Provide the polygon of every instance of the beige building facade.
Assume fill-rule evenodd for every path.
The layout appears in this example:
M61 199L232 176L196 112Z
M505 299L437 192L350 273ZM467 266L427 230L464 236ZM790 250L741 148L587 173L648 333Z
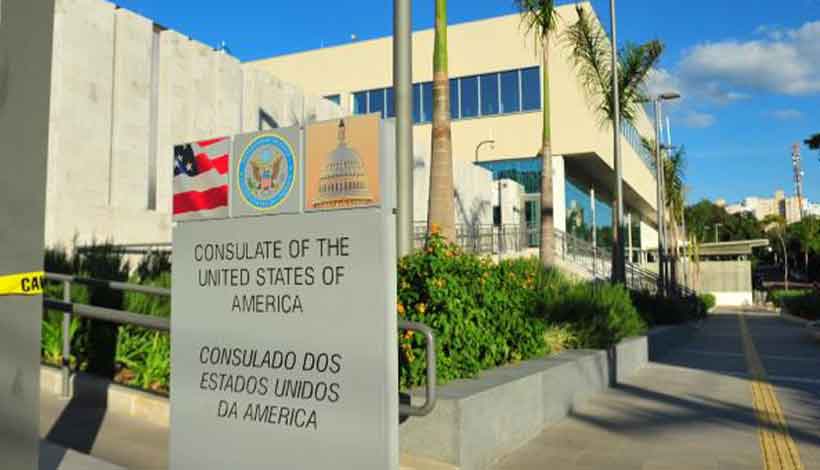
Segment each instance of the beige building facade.
M804 215L809 215L813 214L814 205L804 198L801 199L796 196L786 196L784 190L777 190L773 198L746 197L741 203L726 206L727 212L731 214L744 213L744 212L753 214L757 220L761 221L771 215L775 215L783 217L789 225L798 222L802 219L801 212L801 207Z
M516 14L449 26L448 36L453 152L456 169L475 165L491 171L493 181L512 180L520 185L507 194L502 189L494 224L509 224L504 213L517 212L523 222L535 227L539 223L540 161L535 157L540 147L542 114L541 105L540 55L534 48L535 41L522 30L520 16ZM556 228L605 245L610 233L615 178L612 128L595 111L572 65L567 48L556 39L552 43L550 70L550 93L554 162L553 184ZM260 70L302 87L307 92L338 102L344 112L352 114L379 113L386 118L393 117L392 66L392 38L386 37L244 63L245 70ZM634 125L626 125L621 137L626 211L633 222L632 246L646 249L658 246L655 225L656 182L648 153L640 146L640 136L653 137L652 119L641 110ZM431 138L431 98L433 31L428 29L413 33L414 129L414 152L417 169L429 166ZM420 222L426 219L427 172L416 172L415 219ZM560 7L559 34L578 18L573 5ZM503 197L517 197L518 210L512 212Z

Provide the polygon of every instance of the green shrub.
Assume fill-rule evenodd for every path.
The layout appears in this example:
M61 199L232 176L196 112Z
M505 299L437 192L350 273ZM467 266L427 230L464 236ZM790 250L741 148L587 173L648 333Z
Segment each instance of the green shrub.
M801 292L799 291L788 291L789 294L779 296L780 305L790 314L798 316L812 321L820 319L820 292L814 291L803 291L799 294L792 294L792 292Z
M569 326L577 340L578 347L603 349L608 348L625 338L642 334L646 331L647 325L633 305L628 291L621 286L615 286L603 283L578 283L566 287L561 294L547 300L545 313L550 322Z
M466 254L437 235L433 235L425 249L400 259L398 266L398 315L408 320L423 322L435 330L437 337L437 364L438 378L442 383L459 378L473 377L482 370L513 361L527 359L546 352L544 338L545 324L535 315L536 299L536 284L540 270L536 262L525 260L509 261L496 265L489 260ZM406 388L422 384L424 380L423 338L409 333L400 337L400 386Z
M791 290L773 290L768 292L767 299L777 307L783 307L786 300L797 297L801 297L812 293L812 290L793 289Z
M716 305L716 298L713 294L709 293L705 293L698 296L702 304L702 305L706 312L711 311Z
M695 296L665 297L646 291L631 291L630 296L633 303L646 323L651 326L679 324L704 318L708 311L707 305L708 297Z

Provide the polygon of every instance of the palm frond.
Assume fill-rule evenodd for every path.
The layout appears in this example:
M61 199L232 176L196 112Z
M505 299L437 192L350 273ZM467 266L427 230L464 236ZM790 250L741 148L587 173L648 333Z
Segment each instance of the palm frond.
M602 122L611 121L614 114L611 99L611 55L608 49L608 40L604 32L595 22L585 8L580 5L575 7L579 20L568 28L563 36L562 41L571 52L571 59L578 72L580 80L587 94L587 98L593 101L593 105L601 118Z
M522 24L528 33L534 33L537 43L544 37L555 31L558 25L558 17L554 0L513 0L513 3L522 15Z
M641 45L627 43L621 50L619 54L619 89L621 114L622 118L630 122L634 121L639 107L647 98L644 90L644 86L649 73L658 63L665 47L660 41L654 40Z

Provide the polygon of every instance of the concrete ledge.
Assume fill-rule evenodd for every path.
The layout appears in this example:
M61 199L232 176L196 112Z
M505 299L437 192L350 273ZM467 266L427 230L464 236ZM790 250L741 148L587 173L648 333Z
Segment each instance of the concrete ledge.
M70 382L71 395L85 397L90 396L104 398L108 411L144 420L165 427L169 426L170 418L170 405L166 397L145 392L137 389L116 384L104 379L84 373L73 373ZM60 369L45 365L41 367L40 390L60 396L62 387L62 374Z
M43 440L40 446L40 457L39 470L125 470L124 467L117 466L75 451Z

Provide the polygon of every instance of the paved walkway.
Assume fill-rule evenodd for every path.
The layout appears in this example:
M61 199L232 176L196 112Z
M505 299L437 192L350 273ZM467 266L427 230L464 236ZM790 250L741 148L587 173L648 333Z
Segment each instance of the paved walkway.
M724 312L711 316L691 342L652 363L627 382L579 407L568 419L548 428L537 438L497 464L495 470L563 469L567 470L608 469L669 470L676 469L699 470L793 469L820 470L820 344L810 340L801 327L786 322L771 314L755 313ZM769 383L776 399L760 395ZM752 380L762 367L768 380ZM782 432L781 420L788 424L788 432Z
M738 311L713 314L691 342L648 366L631 380L599 396L575 410L573 416L545 430L540 436L497 464L495 470L590 470L594 469L667 470L677 469L698 470L793 469L820 470L820 344L810 340L801 328L769 314L747 312L740 318ZM53 395L42 394L41 431L48 440L130 469L163 470L167 467L168 429L101 410L93 397L66 403ZM750 371L765 374L765 380L755 381ZM788 433L782 431L781 420L788 424ZM801 467L791 460L798 455Z

